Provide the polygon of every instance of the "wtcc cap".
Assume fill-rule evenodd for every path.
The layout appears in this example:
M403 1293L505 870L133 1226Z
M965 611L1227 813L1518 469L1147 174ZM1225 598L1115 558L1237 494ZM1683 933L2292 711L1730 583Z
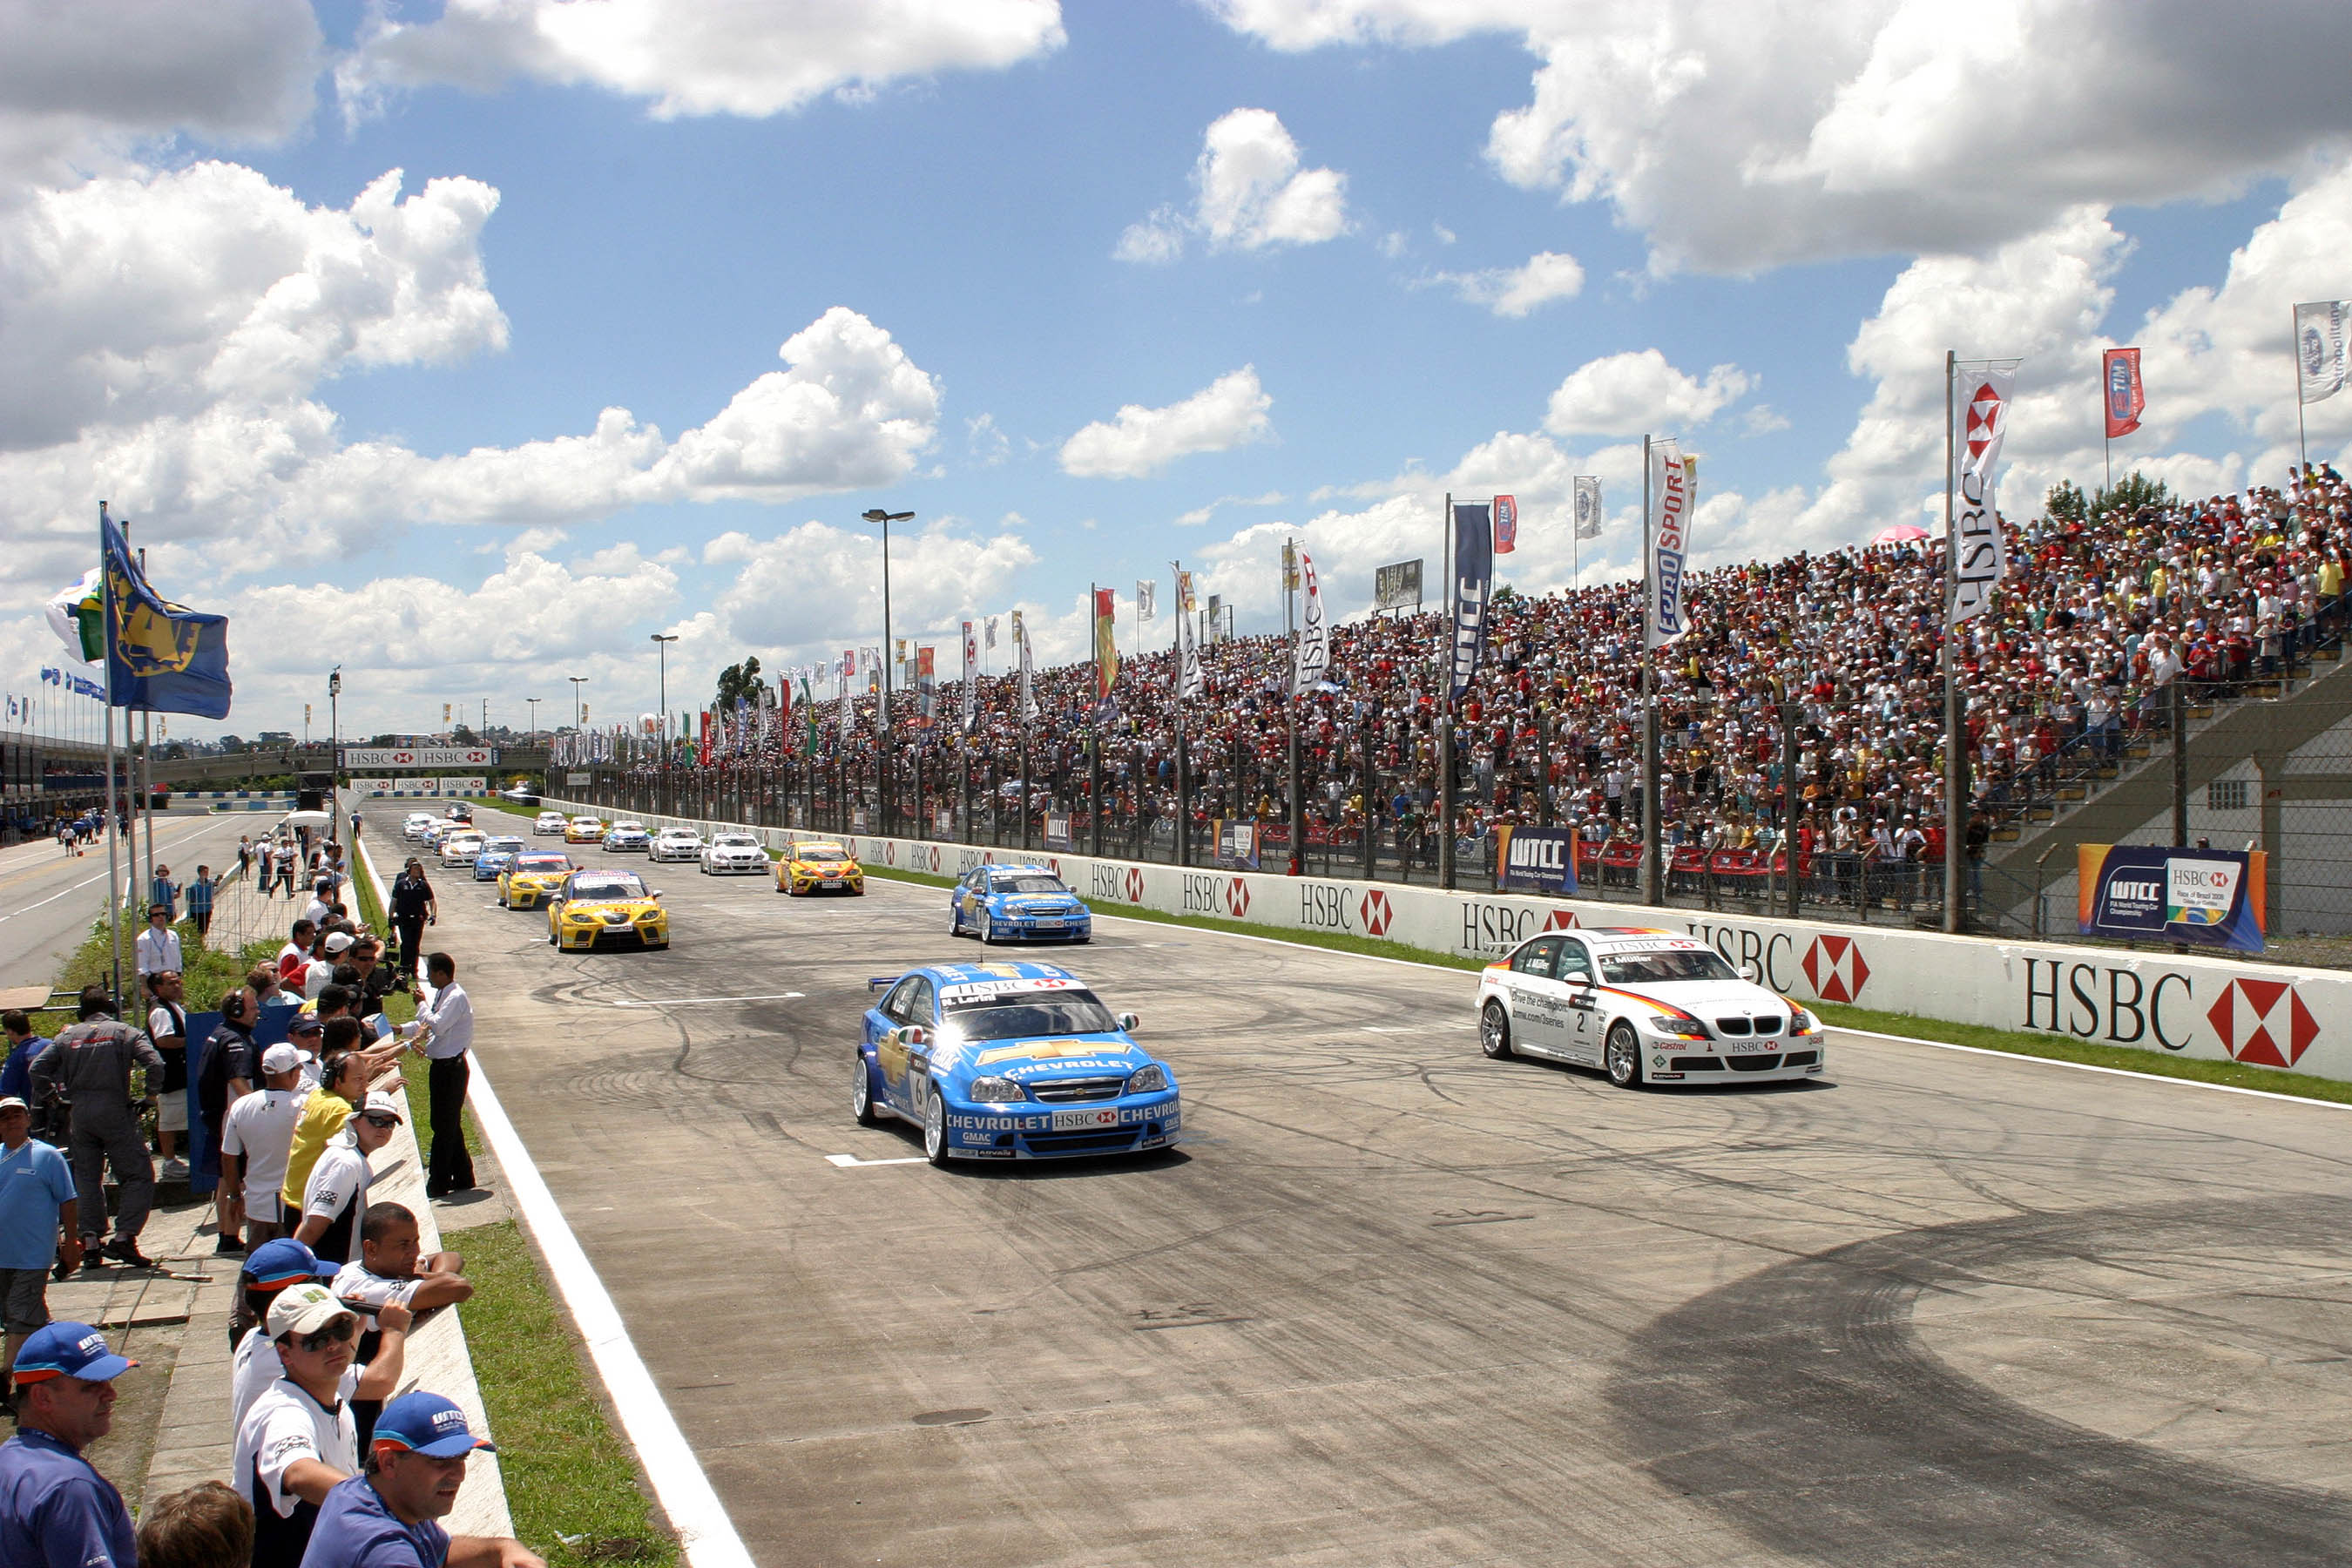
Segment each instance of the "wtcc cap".
M439 1394L419 1390L404 1394L386 1405L376 1418L372 1441L374 1449L397 1448L441 1458L456 1457L478 1449L496 1452L496 1446L487 1438L472 1434L462 1408Z
M38 1330L26 1339L11 1368L17 1383L28 1383L63 1376L89 1381L109 1381L139 1363L108 1350L103 1334L90 1324L58 1321Z
M331 1278L339 1271L338 1266L318 1259L308 1246L291 1238L282 1237L263 1243L249 1255L241 1271L247 1286L278 1289L292 1284Z

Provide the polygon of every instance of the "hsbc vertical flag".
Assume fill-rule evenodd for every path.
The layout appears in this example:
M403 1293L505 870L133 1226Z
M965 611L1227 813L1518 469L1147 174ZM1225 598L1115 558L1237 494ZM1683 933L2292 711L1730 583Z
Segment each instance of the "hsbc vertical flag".
M1647 564L1649 608L1646 619L1646 647L1656 648L1677 639L1689 630L1686 574L1690 541L1690 473L1675 440L1661 440L1651 443L1650 559Z
M2013 383L2013 372L1967 373L1960 384L1969 388L1962 412L1962 430L1955 450L1953 535L1948 547L1956 568L1948 623L1955 626L1988 609L1992 590L2005 577L2005 541L2000 527L1995 500L1995 470L2005 435Z
M2105 350L2103 358L2103 379L2105 390L2105 437L2110 439L2137 431L2146 404L2140 369L2140 350L2136 347Z
M1497 495L1492 500L1493 510L1494 552L1497 555L1513 552L1516 543L1517 517L1515 498L1508 495Z
M1449 591L1453 636L1450 692L1456 701L1468 691L1479 666L1485 637L1484 621L1492 579L1493 552L1489 506L1465 503L1454 506L1454 558Z
M1328 635L1318 577L1309 556L1301 549L1297 557L1304 587L1304 601L1295 659L1293 693L1296 697L1327 678L1329 650Z

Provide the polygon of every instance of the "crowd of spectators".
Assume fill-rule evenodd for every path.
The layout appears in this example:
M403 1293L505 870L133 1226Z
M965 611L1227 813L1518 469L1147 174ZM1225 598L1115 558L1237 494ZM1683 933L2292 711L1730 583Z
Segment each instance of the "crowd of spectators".
M2352 485L2323 464L2274 489L2007 523L2011 570L1992 610L1967 623L1955 643L1971 779L1969 842L2053 783L2063 763L2116 760L2135 735L2167 724L2171 681L2200 700L2292 671L2315 644L2341 631L2352 545ZM1719 567L1693 578L1691 633L1661 654L1659 668L1661 837L1669 846L1782 854L1792 797L1798 855L1922 864L1945 854L1941 552L1919 543L1807 552ZM1480 672L1455 711L1455 835L1474 847L1497 824L1574 825L1598 851L1638 837L1643 762L1639 581L1628 580L1536 596L1497 592ZM904 692L890 711L895 795L904 812L919 763L935 832L968 759L990 808L1019 809L1024 743L1034 812L1087 812L1090 742L1102 741L1103 810L1123 833L1171 823L1178 809L1171 651L1128 659L1108 711L1096 708L1090 663L1034 671L1035 717L1024 720L1014 675L981 678L970 740L960 731L961 689L943 686L927 720ZM1333 627L1329 680L1297 702L1307 843L1354 844L1368 826L1390 850L1426 855L1439 826L1439 738L1450 637L1439 613L1369 616ZM1206 692L1181 705L1194 818L1255 817L1280 845L1289 814L1290 641L1278 635L1222 638L1201 650ZM865 696L845 740L833 699L814 705L821 822L841 778L868 808L878 798L874 700ZM667 770L668 780L799 769L807 714L723 744L708 763ZM617 737L603 742L618 767L646 778L664 772L655 749ZM1784 759L1783 715L1796 717L1793 768Z

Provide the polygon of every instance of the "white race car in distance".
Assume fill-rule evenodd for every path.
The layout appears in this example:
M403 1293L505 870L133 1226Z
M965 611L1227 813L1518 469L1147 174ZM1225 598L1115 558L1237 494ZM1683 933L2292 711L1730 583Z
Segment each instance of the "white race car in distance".
M720 833L699 851L699 869L706 875L752 873L765 875L772 869L772 862L760 840L751 835L738 833Z
M565 831L567 820L561 811L546 810L537 814L532 831L535 836L562 836Z
M1825 1040L1819 1022L1810 1012L1737 971L1707 944L1691 936L1646 928L1598 927L1532 936L1482 972L1477 997L1481 1048L1490 1058L1517 1055L1601 1068L1619 1088L1668 1082L1778 1082L1820 1075L1825 1068Z
M674 826L662 829L654 838L648 850L649 859L656 861L695 861L698 859L705 844L698 831L689 827Z

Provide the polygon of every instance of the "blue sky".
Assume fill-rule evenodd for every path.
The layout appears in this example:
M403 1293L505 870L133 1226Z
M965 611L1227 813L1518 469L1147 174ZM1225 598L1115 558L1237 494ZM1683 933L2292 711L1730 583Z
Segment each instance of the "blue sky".
M893 560L899 636L1025 606L1045 658L1076 656L1084 587L1159 575L1181 553L1256 627L1279 623L1272 562L1284 531L1307 539L1341 615L1363 608L1375 563L1434 551L1442 492L1518 494L1528 540L1504 574L1538 590L1628 568L1639 434L1679 432L1702 457L1698 552L1717 559L1848 543L1918 515L1937 486L1941 350L2026 355L2005 497L2014 515L2060 474L2096 477L2096 353L2110 342L2147 345L2150 422L2117 453L2200 493L2273 476L2293 448L2285 314L2294 300L2352 295L2344 94L2300 90L2288 57L2342 55L2340 8L2280 6L2249 59L2193 7L1993 6L1979 37L1946 40L1934 5L1864 0L1832 16L1682 1L1635 8L1473 0L1223 0L1119 5L985 0L724 7L667 0L462 0L457 4L42 7L0 0L21 60L0 82L0 368L37 390L0 405L0 494L28 546L0 567L0 658L54 663L36 606L77 573L97 498L132 516L167 592L232 614L241 732L284 727L339 658L359 728L434 728L446 700L520 721L524 688L586 672L598 718L653 705L652 631L675 631L673 708L746 651L775 668L880 642L877 553L856 514L877 503L919 514ZM1572 553L1561 519L1575 472L1603 474L1615 517L1611 538ZM2313 410L2319 451L2343 447L2347 408ZM1511 303L1517 268L1550 285ZM2154 91L2186 70L2210 91Z

